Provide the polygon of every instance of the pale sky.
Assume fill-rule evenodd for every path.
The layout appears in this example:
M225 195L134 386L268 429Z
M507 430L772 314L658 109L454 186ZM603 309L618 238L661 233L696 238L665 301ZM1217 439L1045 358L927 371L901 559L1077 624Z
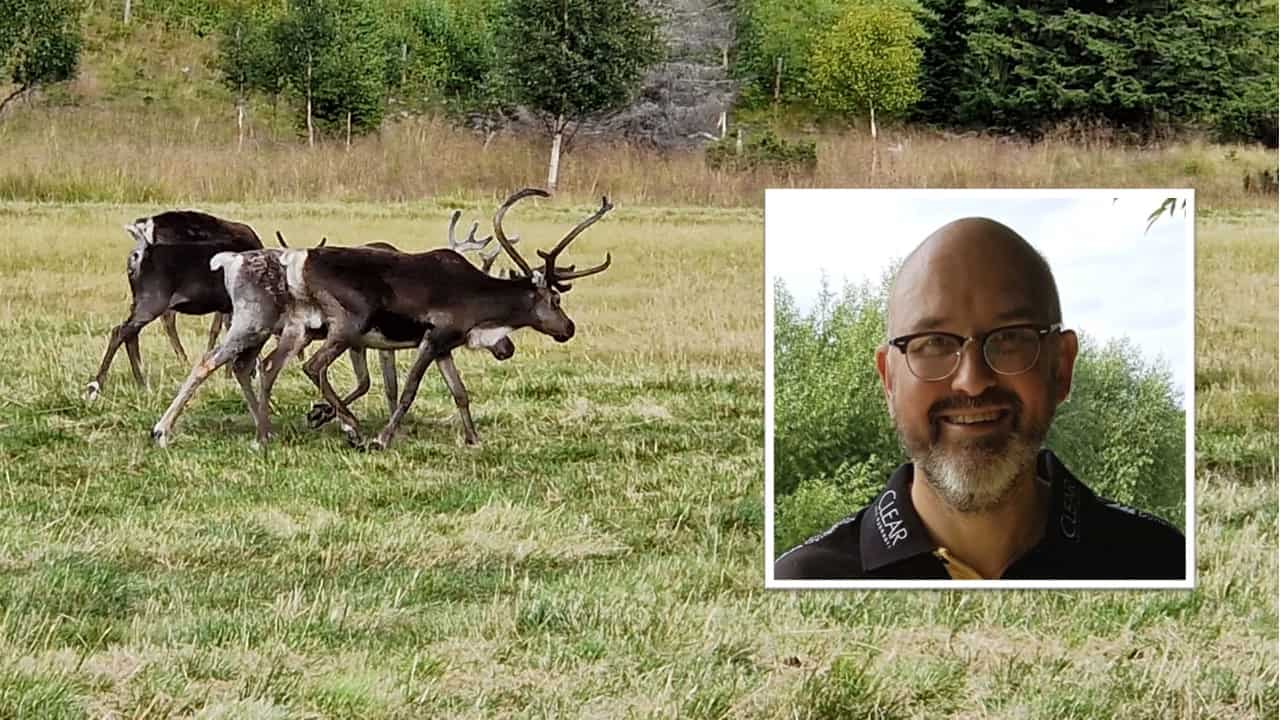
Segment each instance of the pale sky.
M770 293L776 278L781 278L804 312L814 304L824 272L832 290L837 292L848 282L878 282L892 263L905 257L926 236L945 223L967 216L986 216L1007 225L1024 237L1046 257L1056 279L1062 304L1064 325L1101 341L1127 335L1149 363L1161 359L1172 372L1174 385L1185 397L1192 380L1192 236L1194 204L1191 190L809 190L769 189L765 201L766 271ZM1145 233L1148 217L1166 197L1179 197L1178 209L1171 217L1167 212ZM1187 198L1185 214L1180 203Z

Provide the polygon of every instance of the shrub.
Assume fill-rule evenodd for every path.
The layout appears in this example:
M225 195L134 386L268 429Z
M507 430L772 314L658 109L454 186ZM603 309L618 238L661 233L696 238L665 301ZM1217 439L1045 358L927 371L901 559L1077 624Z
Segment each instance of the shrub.
M791 141L778 136L767 128L764 132L744 141L741 154L737 152L737 140L732 138L725 138L709 146L706 151L705 160L708 167L715 170L750 171L763 168L786 173L814 173L817 165L816 143L809 141Z
M1241 95L1226 102L1217 118L1216 131L1219 139L1224 142L1256 142L1275 149L1280 142L1280 114L1277 110L1280 105L1280 95L1273 75L1268 82L1252 84Z
M1183 526L1185 466L1185 417L1166 367L1145 362L1135 347L1127 340L1113 341L1101 346L1082 333L1070 398L1058 408L1046 445L1053 448L1070 470L1098 494L1154 513Z
M794 493L775 497L774 550L778 555L828 528L840 519L851 515L874 498L882 488L894 464L873 454L865 458L845 461L828 477L820 476L799 484Z
M774 442L775 491L781 494L791 493L803 480L832 477L842 465L875 457L886 459L901 457L873 363L875 349L884 340L883 290L849 286L839 298L824 290L812 312L801 316L783 285L775 287Z

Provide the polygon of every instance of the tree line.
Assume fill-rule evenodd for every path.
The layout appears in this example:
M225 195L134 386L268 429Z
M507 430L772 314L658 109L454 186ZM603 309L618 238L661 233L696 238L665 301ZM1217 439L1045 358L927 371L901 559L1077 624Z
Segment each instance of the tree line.
M552 140L548 184L554 190L563 138L588 117L626 105L637 90L644 71L663 54L657 17L640 4L626 0L294 0L286 6L265 6L249 1L231 5L220 23L220 71L236 94L240 108L251 93L291 99L312 143L317 132L364 133L379 128L392 92L418 106L431 105L491 123L522 105L541 117Z
M1277 138L1277 85L1276 0L1116 0L1005 2L990 0L738 0L732 68L741 85L739 108L788 107L866 126L874 137L880 119L893 118L951 128L1008 130L1033 136L1063 122L1100 123L1146 135L1165 128L1210 127L1225 141L1259 141L1275 146ZM366 133L379 127L392 97L412 111L442 110L493 129L522 106L540 117L552 142L548 184L555 185L559 149L584 119L628 105L645 71L665 53L654 0L284 0L262 3L245 0L139 0L130 4L134 18L218 39L220 75L236 97L240 121L251 97L266 96L295 110L298 128L309 137ZM0 106L42 85L73 76L80 49L80 0L0 0Z
M264 3L247 0L148 0L127 4L122 22L142 20L161 23L174 30L218 37L218 72L235 97L240 128L251 99L259 95L294 108L298 126L311 144L322 135L358 135L379 129L393 96L413 111L442 110L493 126L521 106L541 118L552 141L548 186L555 189L561 145L585 119L626 106L637 91L645 70L664 56L658 16L649 5L628 0L292 0ZM12 80L15 96L41 85L72 78L79 56L81 7L76 0L0 0L0 81Z
M733 68L744 87L742 101L748 107L787 106L839 117L886 115L945 127L1007 130L1032 135L1063 122L1103 123L1145 135L1162 128L1211 127L1225 141L1260 141L1275 147L1277 131L1277 12L1275 0L1117 0L1005 2L978 0L746 0L737 4L737 43Z

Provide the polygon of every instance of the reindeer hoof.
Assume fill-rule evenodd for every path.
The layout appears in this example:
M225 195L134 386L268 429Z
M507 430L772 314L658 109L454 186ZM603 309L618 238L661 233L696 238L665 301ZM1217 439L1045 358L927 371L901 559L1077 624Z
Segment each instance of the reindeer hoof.
M368 440L361 446L361 450L365 452L379 452L386 449L386 444L381 437L376 437Z
M326 403L314 403L306 418L308 426L312 429L316 429L333 420L336 416L336 412L332 406Z
M167 447L169 440L168 433L157 427L151 431L151 437L157 446L163 448Z
M90 382L86 387L86 393L85 397L86 401L91 402L95 401L98 397L101 389L99 382L95 380Z
M363 450L365 442L359 431L354 427L343 425L342 431L349 445L354 448Z

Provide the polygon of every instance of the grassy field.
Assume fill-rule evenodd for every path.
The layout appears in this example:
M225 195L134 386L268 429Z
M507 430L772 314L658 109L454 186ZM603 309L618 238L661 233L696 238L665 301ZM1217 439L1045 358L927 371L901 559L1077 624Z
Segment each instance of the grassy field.
M309 149L292 130L266 131L237 151L233 108L193 102L167 111L114 111L93 107L21 108L0 124L0 201L94 202L168 204L191 202L311 202L318 198L350 202L417 202L429 197L490 201L475 188L491 189L495 195L545 177L549 142L537 136L498 135L489 140L430 115L389 122L377 135L355 139L351 148L332 140ZM1066 135L1032 143L1004 137L954 137L924 129L889 127L883 133L880 170L871 172L872 141L856 131L801 128L788 133L817 144L818 166L813 173L792 174L764 169L740 173L708 169L700 150L666 153L618 142L583 142L563 158L558 195L586 205L601 193L624 195L634 204L658 206L760 207L765 187L983 188L988 187L1196 187L1199 206L1267 209L1275 206L1275 195L1244 192L1243 176L1275 165L1275 153L1260 147L1218 145L1188 138L1139 148L1102 135Z
M573 259L588 263L610 250L615 268L577 284L564 303L580 334L563 346L526 331L514 335L518 354L504 364L473 352L458 359L483 445L465 449L448 394L431 373L398 443L381 455L352 453L333 427L314 433L301 421L313 394L296 366L285 370L275 396L276 441L265 454L251 451L252 426L234 381L211 378L180 421L170 449L152 448L147 434L185 374L157 328L142 335L150 390L134 388L122 355L96 405L80 399L110 330L127 312L124 223L154 206L0 204L0 718L620 717L759 718L1160 718L1273 717L1277 703L1276 521L1277 256L1275 211L1215 215L1198 221L1197 392L1202 451L1198 465L1198 588L1193 592L767 592L763 591L762 351L762 223L759 211L631 207L620 197L620 208L574 243ZM433 205L211 205L210 210L251 222L265 235L279 227L293 243L389 241L416 249L441 244L447 208ZM550 241L591 209L549 204L514 211L509 222L529 243ZM180 319L189 352L202 348L204 321ZM356 408L372 425L386 418L376 390Z

